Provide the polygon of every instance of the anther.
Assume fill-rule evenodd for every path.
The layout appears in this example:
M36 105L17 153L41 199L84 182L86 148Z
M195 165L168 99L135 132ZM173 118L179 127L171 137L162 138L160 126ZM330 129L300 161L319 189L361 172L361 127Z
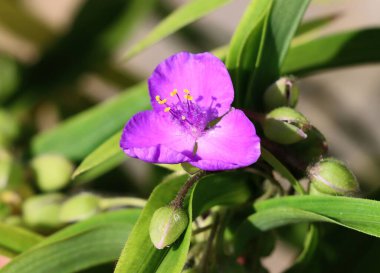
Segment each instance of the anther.
M174 89L171 93L170 91L170 96L172 96L172 97L176 95L178 93L177 89Z
M168 112L172 109L170 107L166 107L164 110L164 112Z
M184 89L183 92L186 94L190 94L190 91L188 89Z
M187 94L185 95L184 96L185 99L190 101L194 99L193 98L191 95Z

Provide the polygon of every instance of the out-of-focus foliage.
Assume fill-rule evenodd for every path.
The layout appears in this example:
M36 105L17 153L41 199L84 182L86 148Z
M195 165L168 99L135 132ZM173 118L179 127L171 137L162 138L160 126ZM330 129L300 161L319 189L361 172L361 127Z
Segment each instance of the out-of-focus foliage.
M284 241L300 253L286 272L378 272L377 257L380 247L380 210L379 191L360 192L358 182L344 163L321 167L328 158L328 142L320 131L295 109L301 87L297 87L297 78L330 69L380 61L380 28L352 30L321 36L318 31L335 20L338 15L327 15L308 21L303 19L310 0L253 0L249 2L228 44L217 43L201 26L192 23L233 0L194 0L175 7L170 1L157 0L82 0L66 30L57 32L31 11L23 1L0 0L0 28L32 46L36 52L34 59L27 61L5 50L0 52L0 273L149 272L268 272L261 260L271 254L277 241ZM141 75L132 67L124 68L121 64L173 34L195 51L210 51L224 61L234 83L235 95L234 106L242 109L254 124L261 139L262 152L260 160L251 166L231 172L205 173L185 164L167 165L146 164L126 157L119 147L120 133L125 123L137 112L149 109L150 105L145 75ZM189 220L183 233L168 247L159 250L152 244L149 233L152 217L157 209L170 205L181 193L183 200L182 208ZM111 99L99 98L91 86L83 84L89 76L106 85L106 89L115 90ZM144 22L156 20L156 25L136 43L131 39ZM125 43L130 46L122 55ZM186 189L191 181L197 184Z

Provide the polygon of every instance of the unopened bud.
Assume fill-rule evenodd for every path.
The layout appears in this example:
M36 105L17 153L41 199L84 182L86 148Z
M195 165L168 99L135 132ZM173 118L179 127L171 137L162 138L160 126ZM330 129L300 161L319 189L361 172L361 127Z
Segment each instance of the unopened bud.
M11 114L4 110L0 109L0 146L6 147L18 136L19 132L19 127L18 123L14 117Z
M69 199L63 203L60 211L59 218L62 222L67 223L73 222L81 220L86 219L96 214L100 211L100 198L95 195L87 193L83 193L73 197Z
M2 54L0 57L0 69L1 73L0 88L0 102L1 102L5 100L15 91L18 86L20 82L21 75L20 67L17 63L15 59L9 57Z
M292 77L282 77L274 83L268 88L264 94L264 105L267 110L271 110L283 106L294 107L297 103L299 95L299 90L295 83L295 79Z
M48 230L56 228L60 226L60 222L58 217L60 209L60 206L64 198L64 195L56 193L51 194L45 194L37 196L32 197L26 200L23 205L23 220L25 224L33 228L36 228L42 230Z
M349 196L356 195L359 191L359 186L355 176L342 162L332 158L327 158L320 161L312 166L308 168L307 172L312 186L311 189L314 193L319 192L323 194L334 195L345 195Z
M307 132L311 126L306 118L300 113L291 108L285 107L281 107L272 111L267 115L263 125L264 133L267 138L275 142L282 144L292 144L307 138Z
M73 164L64 157L60 155L46 154L37 157L33 159L31 165L36 177L36 181L38 185L41 190L47 192L59 190L65 187L70 181L73 170Z
M165 206L167 207L162 207L156 210L151 220L150 225L149 231L151 240L154 245L157 249L162 249L165 247L170 245L176 241L187 227L189 220L187 214L184 210L179 208L177 209L170 206Z

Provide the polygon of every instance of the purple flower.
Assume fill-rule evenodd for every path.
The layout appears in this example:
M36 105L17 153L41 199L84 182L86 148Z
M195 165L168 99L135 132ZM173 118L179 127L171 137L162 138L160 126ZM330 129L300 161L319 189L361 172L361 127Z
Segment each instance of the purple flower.
M127 155L152 163L178 163L187 162L201 169L211 171L232 169L247 166L257 161L260 154L260 139L256 134L254 126L242 111L230 107L234 97L233 85L227 70L223 63L210 53L192 54L185 52L181 52L170 57L158 65L148 81L151 100L153 110L144 111L134 115L124 128L120 142L121 147Z

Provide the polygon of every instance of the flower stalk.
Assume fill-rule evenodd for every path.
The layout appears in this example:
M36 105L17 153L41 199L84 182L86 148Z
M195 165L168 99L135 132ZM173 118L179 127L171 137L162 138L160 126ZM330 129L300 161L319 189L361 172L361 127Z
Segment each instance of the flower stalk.
M170 204L170 206L176 209L182 208L183 206L183 202L188 192L196 182L197 182L203 177L208 174L208 172L201 170L200 171L196 173L188 179L179 191L176 196L172 201Z

